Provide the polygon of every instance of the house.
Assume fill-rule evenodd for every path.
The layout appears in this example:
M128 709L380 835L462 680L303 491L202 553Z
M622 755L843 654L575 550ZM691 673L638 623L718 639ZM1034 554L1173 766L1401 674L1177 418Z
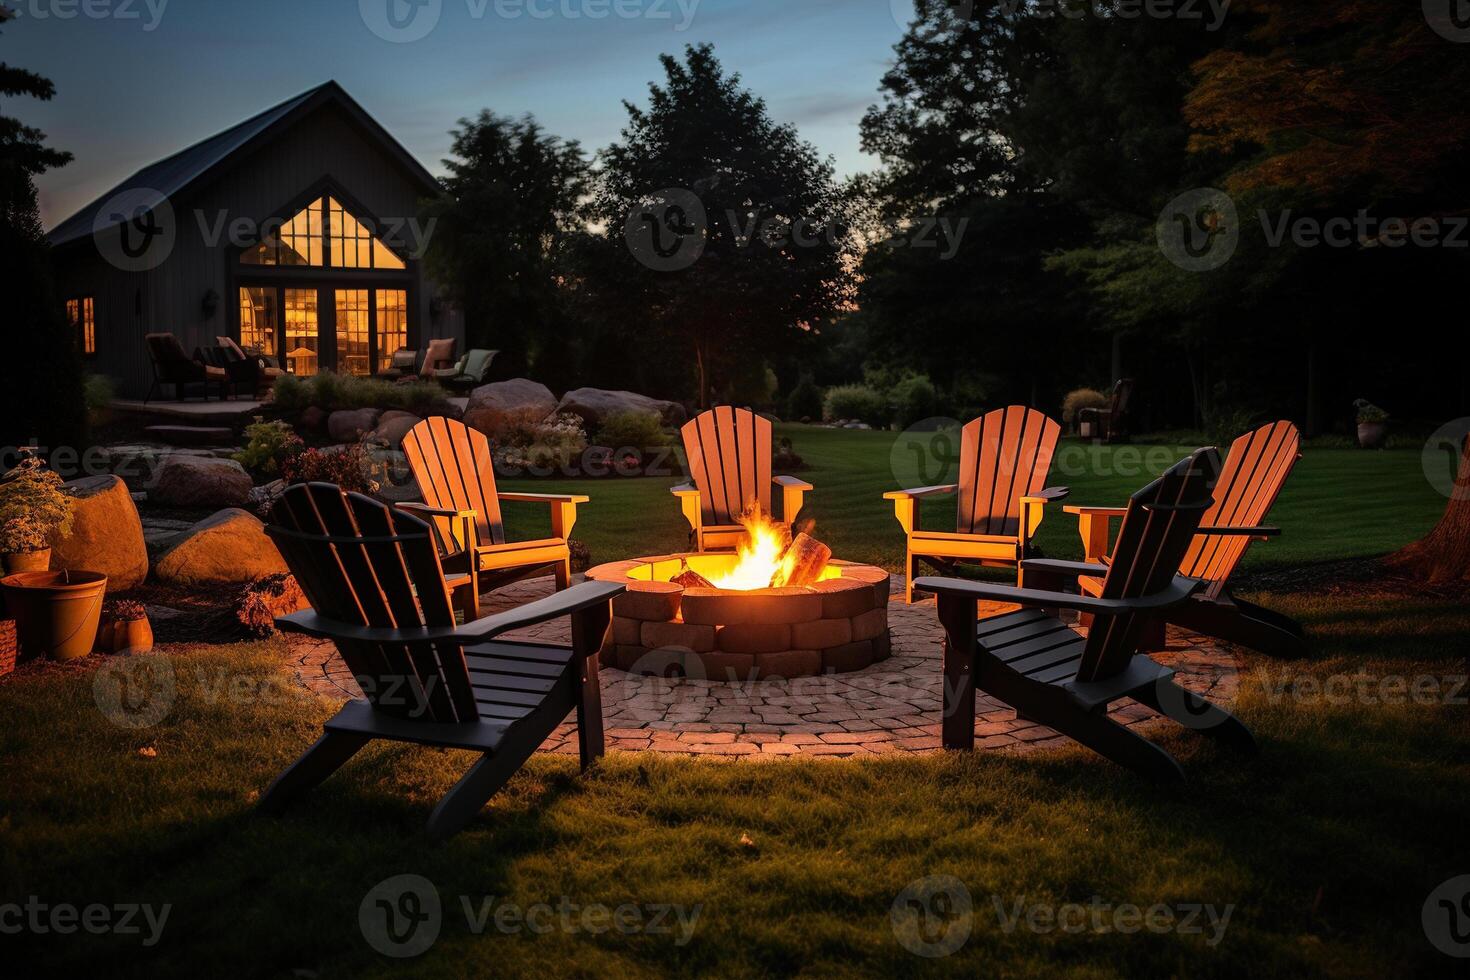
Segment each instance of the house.
M115 378L123 395L142 396L154 379L144 335L172 331L190 353L227 336L276 359L288 371L303 376L326 370L372 375L401 347L420 349L432 338L453 337L463 347L463 321L454 306L439 300L423 269L423 254L433 229L418 218L423 200L444 192L435 178L335 82L327 82L145 168L50 231L60 293L90 371Z

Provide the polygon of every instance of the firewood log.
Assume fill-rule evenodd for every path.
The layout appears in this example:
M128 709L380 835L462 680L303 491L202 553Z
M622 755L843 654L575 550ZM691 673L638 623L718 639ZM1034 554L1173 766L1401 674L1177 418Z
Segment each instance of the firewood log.
M772 578L771 587L806 587L816 582L827 565L832 553L829 547L804 533L798 533L782 556L780 567Z
M681 564L680 571L669 580L672 584L676 584L685 589L694 588L715 588L711 581L689 567L686 559Z

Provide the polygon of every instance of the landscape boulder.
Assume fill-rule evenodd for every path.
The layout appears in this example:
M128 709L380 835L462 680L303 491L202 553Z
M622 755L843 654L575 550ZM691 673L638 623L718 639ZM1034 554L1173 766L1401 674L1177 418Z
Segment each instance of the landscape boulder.
M182 507L236 507L248 505L253 481L240 464L234 460L172 453L162 459L148 492L149 502Z
M569 412L581 416L590 430L596 429L607 416L623 412L651 412L659 415L664 426L678 426L683 424L687 417L683 406L675 402L659 400L630 391L617 391L592 388L582 388L566 393L556 407L556 412Z
M518 378L484 385L474 389L469 398L464 414L464 422L471 427L487 433L496 433L503 427L505 418L513 416L538 421L551 414L557 406L556 397L546 386L528 379Z
M229 508L214 514L185 531L157 563L155 571L158 579L166 584L189 587L246 584L266 576L286 573L288 569L275 546L266 535L261 521L246 511L236 508Z
M397 449L406 435L421 419L417 416L407 412L392 410L384 413L379 420L376 427L367 438L391 449Z
M381 414L378 409L370 408L333 411L327 421L328 436L334 441L341 443L351 443L359 441L363 436L373 431L378 424Z
M299 427L314 431L320 430L325 424L327 420L327 414L321 407L310 405L302 411L299 418Z
M80 479L66 484L66 490L72 498L73 524L70 534L52 545L51 570L84 570L100 572L108 576L108 592L126 591L142 584L148 573L149 561L141 520L125 481L114 475L103 475Z

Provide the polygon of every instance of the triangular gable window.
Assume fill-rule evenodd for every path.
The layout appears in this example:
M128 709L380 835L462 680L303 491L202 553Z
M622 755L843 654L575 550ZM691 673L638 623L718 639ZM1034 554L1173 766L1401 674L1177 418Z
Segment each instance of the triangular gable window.
M332 196L325 196L314 200L282 225L278 234L267 235L260 243L245 250L241 257L241 264L271 266L303 266L363 269L404 270L406 263L370 231L367 227Z

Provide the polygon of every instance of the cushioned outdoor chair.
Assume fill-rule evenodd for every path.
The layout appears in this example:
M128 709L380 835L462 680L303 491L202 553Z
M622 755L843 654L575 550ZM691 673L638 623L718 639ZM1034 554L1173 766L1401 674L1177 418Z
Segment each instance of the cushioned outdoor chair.
M500 352L483 349L472 349L465 354L453 368L449 376L440 378L440 383L453 390L460 391L470 390L483 384L494 357Z
M1125 378L1117 381L1112 389L1110 405L1105 408L1088 407L1080 409L1077 416L1079 428L1087 427L1089 437L1108 443L1118 441L1125 433L1130 399L1135 384L1134 380Z
M415 375L418 358L417 352L413 349L404 347L397 350L390 357L389 365L374 376L383 380L397 380L404 377Z
M174 385L176 400L185 400L188 386L200 386L207 401L211 389L217 390L222 401L226 396L230 379L224 367L206 364L189 356L178 337L171 333L146 333L145 340L152 363L153 381L145 398L145 404L166 385Z
M436 380L444 381L456 373L455 362L456 341L451 338L442 338L429 341L426 347L418 378L425 381Z
M670 490L681 502L683 514L690 526L694 551L734 549L746 532L739 519L757 505L764 514L775 517L772 508L772 487L781 486L783 499L780 520L789 529L802 509L804 494L813 490L811 484L789 475L773 476L772 423L749 410L723 406L704 412L684 425L681 430L691 481Z
M1056 585L1076 576L1102 576L1101 595L1084 595L1048 588L1021 588L955 579L923 578L916 585L938 596L938 615L945 633L942 741L947 749L973 748L977 688L1016 709L1017 715L1058 731L1121 765L1151 777L1168 780L1183 778L1183 770L1167 752L1108 715L1109 704L1126 696L1192 728L1250 753L1256 745L1248 729L1228 712L1173 683L1174 672L1140 652L1140 639L1154 617L1185 604L1203 583L1176 573L1205 512L1211 505L1211 488L1221 468L1217 451L1200 449L1130 498L1110 565L1033 559L1021 562L1029 581ZM1085 633L1069 626L1051 612L1057 609L1076 609L1093 617ZM1021 604L1022 610L977 620L979 601Z
M610 622L612 600L624 587L613 583L589 583L500 614L457 626L430 525L373 499L326 484L290 486L273 507L268 532L313 608L276 619L279 630L331 640L364 693L363 699L349 701L324 727L322 737L269 787L258 805L263 812L278 813L301 794L318 785L374 739L475 751L479 759L432 811L427 826L429 837L440 840L461 830L574 710L583 771L605 752L597 659ZM498 639L506 632L565 617L570 619L571 643L565 646Z

